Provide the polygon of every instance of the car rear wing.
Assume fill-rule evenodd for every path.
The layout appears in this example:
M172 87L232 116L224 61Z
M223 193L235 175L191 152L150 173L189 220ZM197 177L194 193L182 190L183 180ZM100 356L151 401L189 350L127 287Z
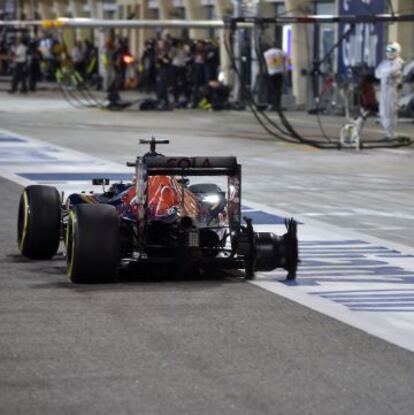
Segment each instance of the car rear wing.
M148 178L152 176L228 176L228 215L229 225L232 235L237 236L240 230L241 219L240 215L241 207L241 165L237 163L236 157L166 157L157 155L155 156L150 156L138 157L134 163L127 163L128 166L135 167L136 173L137 218L138 226L138 241L141 248L145 247L145 240L148 209Z
M222 176L220 175L231 176L237 174L238 166L236 157L172 157L156 156L154 157L143 157L142 162L145 166L148 176L170 175L173 176L179 175L190 176ZM128 163L128 166L135 167L138 162L138 160L134 163Z

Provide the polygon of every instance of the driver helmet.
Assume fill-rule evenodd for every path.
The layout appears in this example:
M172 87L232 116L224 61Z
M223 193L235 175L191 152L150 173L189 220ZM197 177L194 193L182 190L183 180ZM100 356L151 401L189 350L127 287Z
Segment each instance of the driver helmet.
M388 44L385 49L387 59L391 60L395 60L396 58L400 56L401 52L401 47L399 43L398 42L395 42Z

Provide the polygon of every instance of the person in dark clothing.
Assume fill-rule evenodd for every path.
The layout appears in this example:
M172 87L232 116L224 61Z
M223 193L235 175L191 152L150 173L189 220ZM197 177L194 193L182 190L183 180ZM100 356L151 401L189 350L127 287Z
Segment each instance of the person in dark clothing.
M216 111L225 109L229 109L229 104L228 100L230 93L230 88L219 81L215 80L211 80L201 89L201 93L202 99L200 102L200 107L207 110L212 109Z
M204 42L198 41L195 47L194 57L193 62L192 70L193 92L193 108L197 108L200 100L200 88L206 84L206 79L205 56L205 47Z
M37 83L41 77L41 64L42 56L40 51L38 42L36 40L32 40L29 45L28 52L28 73L29 87L30 91L35 92L37 87Z
M206 51L206 58L205 62L207 82L218 79L218 69L220 65L220 59L219 48L215 40L207 42Z
M106 43L105 59L107 63L108 78L107 93L107 99L109 102L109 107L113 107L115 108L121 106L121 98L119 93L121 85L120 76L120 65L119 44L115 42L112 38L109 38Z
M131 55L129 47L129 43L128 38L124 37L124 38L120 39L120 52L121 56L120 67L121 82L122 88L123 90L125 88L126 78L127 67L128 65L124 57L126 56L130 56Z
M117 85L118 91L124 90L126 75L126 64L123 58L125 55L129 55L129 51L128 46L127 39L118 38L115 43L115 49L113 55L113 64L116 72L117 78Z
M160 40L158 44L157 59L158 72L157 81L157 92L159 103L159 109L170 109L170 104L168 91L170 78L171 63L172 61L168 50L165 41Z
M155 46L154 41L150 40L145 43L145 49L141 58L142 72L142 83L143 88L146 93L150 93L156 90L157 73L156 62L156 50Z

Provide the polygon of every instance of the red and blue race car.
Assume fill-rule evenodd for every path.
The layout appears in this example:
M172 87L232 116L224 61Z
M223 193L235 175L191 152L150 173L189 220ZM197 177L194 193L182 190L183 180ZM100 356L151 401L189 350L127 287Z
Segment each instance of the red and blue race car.
M166 157L156 151L156 144L167 144L168 140L160 141L153 139L142 143L149 143L151 147L149 152L126 165L134 168L135 172L130 183L114 183L106 190L110 180L103 178L94 179L93 184L104 186L103 193L77 193L69 195L63 204L58 189L50 186L34 185L25 188L20 199L18 214L18 245L22 255L31 259L50 259L56 254L63 238L66 252L68 278L75 283L92 283L115 281L120 270L126 269L144 272L150 268L167 271L172 268L186 274L200 270L231 269L245 270L246 278L253 279L256 271L269 271L279 267L287 270L287 280L295 279L298 261L297 225L293 219L286 220L287 231L282 237L268 232L255 232L251 220L247 218L241 224L241 168L235 157ZM225 191L215 183L200 182L200 177L227 178Z

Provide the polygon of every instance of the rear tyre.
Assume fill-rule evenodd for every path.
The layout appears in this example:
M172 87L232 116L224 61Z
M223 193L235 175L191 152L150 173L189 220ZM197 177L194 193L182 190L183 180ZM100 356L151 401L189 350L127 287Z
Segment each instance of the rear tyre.
M80 204L75 206L74 210L70 212L66 236L67 260L67 274L70 280L74 283L101 283L112 282L116 279L118 267L120 262L120 222L118 214L113 206L107 205Z
M20 199L18 212L17 231L17 237L19 249L22 255L31 259L50 259L55 255L59 247L61 230L61 201L59 193L56 188L48 186L38 185L33 185L25 188Z

